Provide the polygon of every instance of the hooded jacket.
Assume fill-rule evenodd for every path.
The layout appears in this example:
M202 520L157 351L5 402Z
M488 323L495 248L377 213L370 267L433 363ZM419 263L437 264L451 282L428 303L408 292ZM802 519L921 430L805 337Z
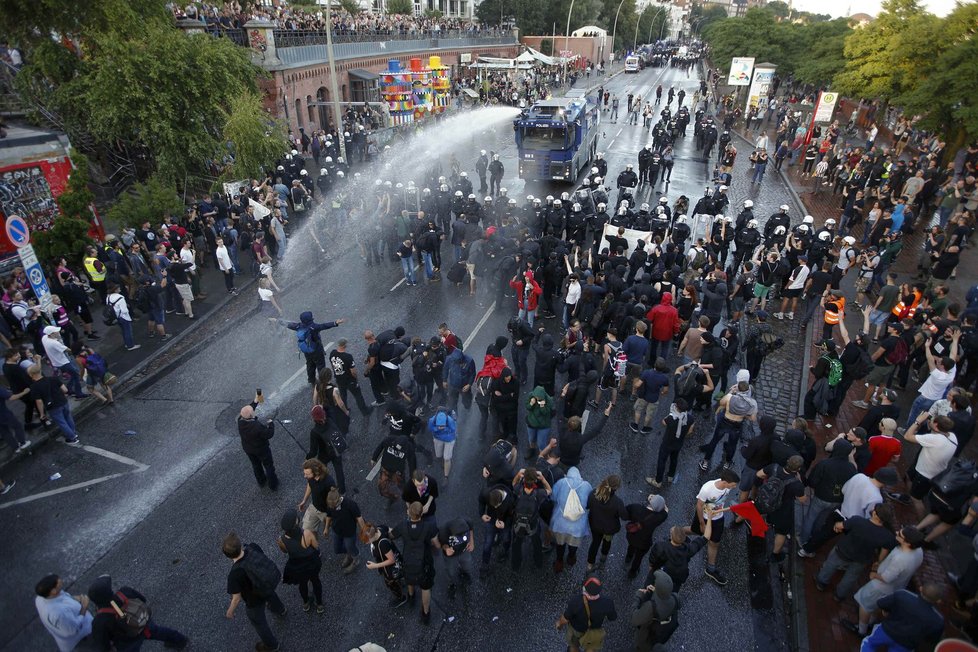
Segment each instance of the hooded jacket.
M557 482L553 489L553 498L555 505L551 521L551 528L554 532L582 538L586 535L588 528L588 519L587 514L582 515L577 521L571 521L563 516L563 511L571 492L575 490L582 506L586 506L593 489L590 483L582 479L581 474L575 465L568 469L567 474L564 478Z
M668 292L663 292L659 305L654 306L647 314L646 319L651 323L651 337L657 341L662 342L669 341L680 332L680 320L677 309L672 304L672 294Z
M534 278L532 270L527 270L524 277L509 282L509 286L516 291L518 303L518 308L521 310L525 309L532 311L537 309L539 298L542 293L542 289ZM526 287L529 283L529 288Z
M856 470L848 458L853 448L851 443L845 440L837 440L834 445L829 457L819 462L812 470L806 481L807 486L812 487L814 495L821 500L834 504L841 504L843 498L842 487L848 480L856 474Z
M445 362L444 372L446 381L450 387L459 390L466 385L470 385L474 382L476 374L476 369L474 360L460 349L457 348L448 356Z
M321 323L314 322L313 315L311 311L306 311L300 314L299 322L280 322L287 328L298 332L301 327L310 330L310 336L315 348L315 352L306 355L325 355L320 335L321 331L333 328L339 325L336 321Z
M534 380L535 384L545 384L553 386L558 359L554 347L554 342L553 337L549 334L543 334L532 346L535 354L534 371Z
M771 446L774 439L776 420L766 415L759 418L759 425L760 435L750 440L746 445L741 448L741 453L745 459L745 463L748 468L756 470L764 468L773 461Z
M678 596L673 592L674 584L669 575L661 570L654 572L654 592L642 600L631 618L631 624L636 628L634 646L635 652L649 652L659 645L664 645L679 626L677 617L680 606Z
M538 385L530 393L527 399L526 410L526 423L529 428L541 429L550 427L554 412L554 403L553 399L546 391L543 387ZM531 406L529 399L534 397L535 401Z

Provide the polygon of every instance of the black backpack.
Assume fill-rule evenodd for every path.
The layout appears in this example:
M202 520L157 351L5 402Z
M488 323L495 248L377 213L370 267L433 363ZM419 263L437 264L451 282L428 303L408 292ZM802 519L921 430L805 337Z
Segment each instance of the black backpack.
M782 504L786 484L781 472L782 468L777 464L774 471L765 481L758 490L757 495L754 502L756 507L761 514L769 514L780 508Z
M978 467L970 460L962 458L957 458L954 463L934 478L933 483L934 487L942 494L949 497L966 490L970 490L978 480Z
M679 376L676 380L675 391L677 396L692 396L701 385L699 380L700 370L698 366L694 364L686 368Z
M539 522L539 508L535 493L528 494L521 489L515 505L515 511L513 527L513 534L517 536L531 536L537 533Z
M242 567L252 585L253 590L257 595L266 596L273 593L281 580L281 574L276 564L268 558L257 544L251 543L245 546L245 554L241 561Z
M116 592L114 599L110 601L110 606L97 610L99 614L110 614L115 617L117 626L129 638L143 635L151 618L151 609L144 601L136 598L128 598L121 590Z
M118 317L114 309L114 306L123 299L121 298L104 306L102 313L104 324L108 326L116 324L118 320Z

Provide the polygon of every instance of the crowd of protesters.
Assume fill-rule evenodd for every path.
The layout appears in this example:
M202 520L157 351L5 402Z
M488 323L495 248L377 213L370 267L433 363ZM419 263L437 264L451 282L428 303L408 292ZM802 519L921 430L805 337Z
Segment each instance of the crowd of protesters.
M321 172L310 180L301 143L278 163L274 174L241 188L230 206L220 197L201 197L185 216L107 244L106 277L89 283L107 302L138 290L131 253L143 260L152 286L182 244L198 268L210 265L224 273L229 293L241 261L221 252L228 232L260 246L253 263L282 256L289 245L283 223L313 202L325 202L338 220L354 215L377 227L359 236L365 264L403 269L406 291L417 284L416 261L427 283L452 283L459 301L494 302L512 317L482 354L466 349L446 322L434 332L412 333L393 323L363 331L364 363L359 367L344 337L326 352L320 334L344 321L316 322L311 312L283 325L294 331L314 388L307 460L280 482L269 445L275 424L261 417L261 395L242 408L236 425L259 486L303 493L298 509L283 514L274 544L286 561L283 572L261 546L229 533L220 547L229 561L227 618L243 603L264 651L280 647L265 612L286 616L278 584L296 585L302 610L323 613L321 539L330 539L342 573L377 572L395 607L420 599L419 620L428 625L436 583L453 596L474 581L497 582L494 559L521 573L530 564L559 575L585 557L586 575L556 619L570 650L599 650L621 607L604 593L603 569L612 548L624 548L630 580L646 572L629 611L637 651L665 645L679 626L682 588L694 566L719 587L727 584L724 549L744 521L755 535L774 530L767 562L781 566L791 551L805 559L834 544L816 575L817 588L859 604L859 618L841 624L864 639L864 649L912 649L938 640L944 629L940 586L910 584L927 550L954 531L967 532L978 547L978 471L965 450L975 427L969 396L978 377L978 287L957 298L947 284L970 237L974 195L973 155L931 194L907 196L906 187L923 163L871 142L852 162L841 219L816 223L784 206L761 225L750 199L733 205L727 195L736 156L706 101L688 109L669 92L645 122L652 142L614 178L618 194L612 203L608 165L599 154L582 190L561 196L514 198L485 177L502 176L502 161L484 151L444 171L438 163L407 172L383 166L373 187L365 188L331 144L320 152ZM804 415L780 425L759 403L754 388L789 333L778 322L799 321L817 334ZM631 434L658 439L657 454L645 462L648 495L627 504L618 493L626 479L617 474L587 478L580 467L590 441L616 436L605 425L615 409L625 414ZM706 193L695 201L660 194L655 207L634 198L663 182L675 141L688 136L678 117L692 118L697 146L720 162ZM356 443L350 432L384 431L369 455L378 490L390 509L364 513L344 484L343 457ZM87 604L105 596L105 582L77 600L64 594L55 575L36 586L38 611L73 614L71 632L48 628L69 651L88 627ZM948 236L932 231L919 256L925 278L902 280L890 269L919 216L939 215L951 187ZM479 446L483 464L466 485L480 487L465 513L445 514L437 502L448 489L456 446ZM838 435L820 448L812 433L850 399L865 415L859 423L838 423ZM696 495L670 492L682 449L697 446ZM978 564L973 560L954 579L960 608L975 622ZM880 166L894 191L875 194L880 209L872 224L852 219L863 193L884 186ZM150 622L128 637L158 638L182 646L183 637ZM416 449L431 442L434 468L419 468ZM896 402L913 385L917 396L905 418ZM164 239L162 256L148 257L147 234ZM671 509L689 523L657 531ZM920 447L915 463L900 467L902 448ZM458 438L464 424L478 424L479 440ZM861 329L853 333L846 322L846 313L862 313ZM628 114L643 111L642 97L628 97ZM368 405L360 385L363 380L375 399Z

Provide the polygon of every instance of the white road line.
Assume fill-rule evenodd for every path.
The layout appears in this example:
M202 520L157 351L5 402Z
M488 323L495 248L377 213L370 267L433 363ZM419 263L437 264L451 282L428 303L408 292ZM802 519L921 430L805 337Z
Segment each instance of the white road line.
M402 278L399 282L394 285L390 290L391 292L395 290L401 285L406 282L406 278ZM421 265L415 264L413 270L417 271Z
M145 469L136 469L136 470L121 472L82 482L39 493L12 501L0 504L0 510L46 498L68 492L92 486L117 478L139 472Z
M104 449L88 445L81 445L82 449L92 453L120 463L135 467L137 472L146 470L149 466L135 460L118 454Z
M497 302L493 301L472 332L463 343L463 349L469 349L471 344L494 310Z
M306 369L305 365L301 365L293 375L289 378L276 390L268 396L269 402L282 392L302 374ZM328 351L335 346L335 342L330 342L324 346L324 350Z

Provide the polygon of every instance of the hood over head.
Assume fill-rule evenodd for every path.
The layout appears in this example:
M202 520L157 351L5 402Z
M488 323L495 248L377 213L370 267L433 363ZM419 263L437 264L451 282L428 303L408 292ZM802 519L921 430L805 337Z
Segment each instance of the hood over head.
M313 313L310 311L306 311L301 313L299 317L300 322L304 325L307 325L313 323Z
M848 441L844 439L836 441L831 452L830 457L836 459L847 459L853 448L852 444Z
M671 305L673 297L671 292L664 292L661 297L660 304L665 305Z
M760 416L759 423L759 429L762 435L769 436L773 435L775 431L777 423L776 419L768 415Z

